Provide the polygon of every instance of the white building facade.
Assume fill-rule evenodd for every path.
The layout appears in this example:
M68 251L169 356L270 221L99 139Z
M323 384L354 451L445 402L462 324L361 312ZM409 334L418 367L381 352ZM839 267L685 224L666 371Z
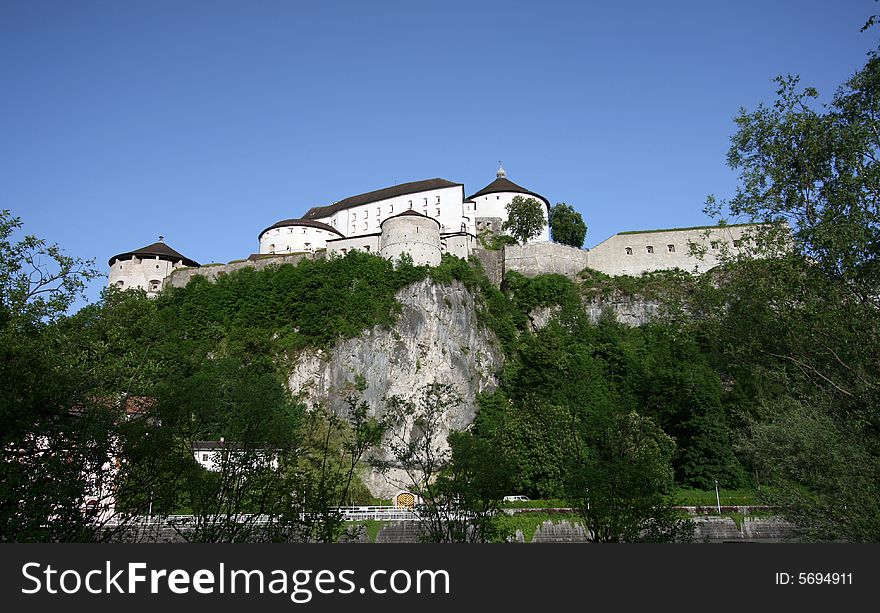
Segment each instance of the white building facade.
M161 235L158 242L133 251L115 255L108 262L110 268L109 277L109 286L122 290L133 289L141 289L146 291L149 297L155 296L162 288L164 279L170 275L173 270L185 266L198 267L199 263L184 256L164 243Z

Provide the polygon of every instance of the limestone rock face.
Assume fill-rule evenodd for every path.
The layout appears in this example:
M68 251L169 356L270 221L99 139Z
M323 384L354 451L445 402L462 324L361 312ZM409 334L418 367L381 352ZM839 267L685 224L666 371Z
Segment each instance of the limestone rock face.
M462 284L439 285L425 279L399 291L396 298L402 307L393 327L377 326L364 332L360 336L338 342L330 351L308 350L298 355L288 380L289 388L309 404L322 404L341 416L346 412L345 396L357 379L362 377L369 387L361 394L374 415L381 415L385 408L384 398L394 395L415 401L421 388L434 382L450 384L462 399L462 403L448 412L442 437L444 441L449 430L463 430L474 420L476 394L494 389L497 384L496 374L502 366L502 353L495 335L478 322L473 296ZM376 475L368 475L366 481L374 495L389 496L399 489L396 484L386 484Z

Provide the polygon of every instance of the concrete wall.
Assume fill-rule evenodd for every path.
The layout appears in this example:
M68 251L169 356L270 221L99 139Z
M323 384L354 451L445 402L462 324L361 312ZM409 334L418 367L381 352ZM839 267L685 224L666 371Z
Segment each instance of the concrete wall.
M266 231L259 238L259 254L277 254L303 252L309 252L326 248L328 240L339 238L339 235L323 229L306 226L287 226Z
M696 527L695 542L782 542L796 540L797 534L791 525L778 518L768 517L746 517L739 526L729 517L699 517L694 519ZM169 519L154 517L150 521L134 522L126 529L120 532L114 540L122 542L171 543L186 541L179 533L187 530L190 520L184 517ZM587 536L582 525L577 522L565 520L557 522L548 521L537 528L530 543L587 543ZM424 531L417 521L383 522L376 538L376 543L417 543L423 541ZM371 542L362 526L354 526L341 538L341 542L367 543ZM514 540L521 543L526 541L521 531L517 531Z
M162 259L157 256L141 259L135 256L128 259L115 259L110 267L109 278L109 286L113 286L122 290L133 289L145 289L149 296L154 296L162 289L165 278L174 270L183 266L182 262L172 262L166 259Z
M504 272L515 271L528 277L533 277L543 274L558 273L574 279L578 273L588 266L588 251L550 242L524 244L522 245L509 245L504 247Z
M703 273L719 264L718 256L727 250L735 254L742 249L743 233L755 226L727 226L719 228L700 228L624 233L616 234L589 250L589 267L610 275L639 275L644 272L678 268L694 273ZM691 243L705 250L705 258L701 259L691 254Z
M380 239L380 253L382 257L395 261L405 253L410 254L415 265L427 265L434 266L439 265L441 258L440 229L437 223L432 219L410 215L393 217L385 221L382 226L382 233Z

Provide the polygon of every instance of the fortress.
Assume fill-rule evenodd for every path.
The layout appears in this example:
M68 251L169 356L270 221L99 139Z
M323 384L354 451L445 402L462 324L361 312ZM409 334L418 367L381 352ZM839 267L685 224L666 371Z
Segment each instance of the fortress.
M370 252L395 261L407 253L417 265L438 265L444 252L465 259L473 255L480 260L493 282L499 283L504 273L512 269L528 276L554 272L571 276L588 267L610 275L638 275L644 272L677 268L699 274L717 265L719 254L727 250L737 251L743 248L744 234L749 225L740 225L620 232L588 250L552 243L548 226L550 200L507 179L505 169L499 168L494 181L466 198L463 184L437 178L407 183L353 196L326 206L312 207L300 218L285 219L268 226L258 234L259 252L229 264L203 266L172 248L163 241L113 256L109 261L109 284L120 289L139 288L154 296L166 286L183 286L193 275L212 277L247 266L262 267L276 263L295 262L305 258L341 256L353 250ZM499 233L507 215L507 205L517 196L533 198L541 204L546 224L540 234L525 245L507 245L496 252L482 247L478 237L487 232ZM702 259L693 255L691 245L697 245L706 253Z

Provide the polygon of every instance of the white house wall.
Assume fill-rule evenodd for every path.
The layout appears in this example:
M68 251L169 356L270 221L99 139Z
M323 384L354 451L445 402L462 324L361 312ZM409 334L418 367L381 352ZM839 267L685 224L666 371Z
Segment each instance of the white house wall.
M315 220L325 223L338 230L347 237L357 236L379 232L382 221L408 210L414 210L438 221L441 225L441 231L460 232L463 219L463 203L464 194L462 186L449 186L390 198L342 210L323 218L315 218ZM474 228L470 227L467 231L474 232ZM475 223L470 219L471 226Z
M548 214L546 204L540 199L526 194L510 192L499 192L473 198L476 204L476 211L475 213L477 218L500 218L505 221L508 217L507 206L516 196L520 196L524 198L533 198L540 203L545 222L544 228L540 234L530 242L545 242L550 240L548 222Z
M259 254L276 254L310 252L326 248L326 241L339 238L338 234L325 230L308 226L287 226L268 230L260 236Z

